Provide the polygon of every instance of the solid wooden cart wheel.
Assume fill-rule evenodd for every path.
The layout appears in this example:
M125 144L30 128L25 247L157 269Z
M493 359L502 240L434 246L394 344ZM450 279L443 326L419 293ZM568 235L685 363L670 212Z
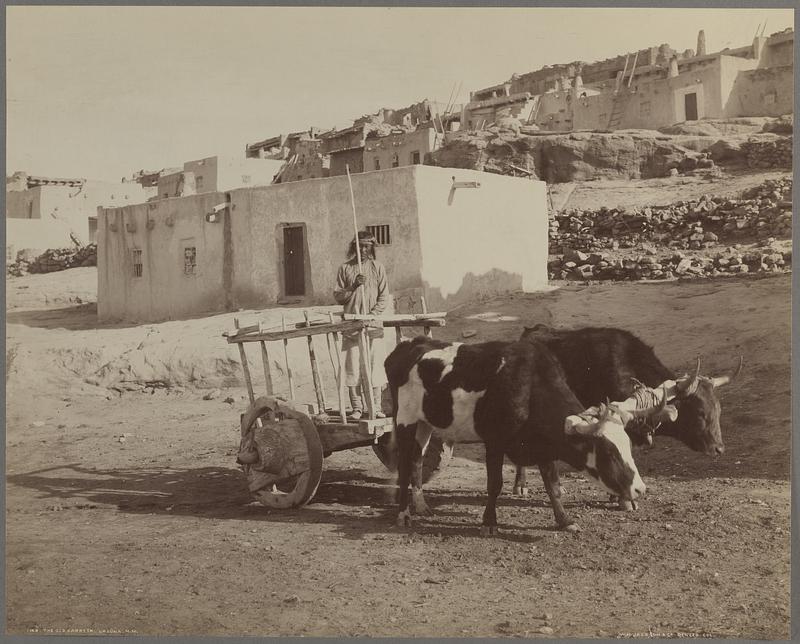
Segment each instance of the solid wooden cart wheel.
M422 473L423 483L427 483L440 471L447 465L453 452L452 446L445 445L439 436L434 433L430 438L429 443L423 458L423 469ZM382 435L372 446L374 452L385 467L392 472L396 472L398 459L397 448L393 431Z
M270 397L259 397L241 418L243 437L249 431L253 431L253 445L258 456L255 462L245 467L250 491L263 505L273 508L291 508L303 506L313 497L321 480L323 463L323 450L316 427L310 417L284 401ZM262 424L260 428L256 422L260 417Z

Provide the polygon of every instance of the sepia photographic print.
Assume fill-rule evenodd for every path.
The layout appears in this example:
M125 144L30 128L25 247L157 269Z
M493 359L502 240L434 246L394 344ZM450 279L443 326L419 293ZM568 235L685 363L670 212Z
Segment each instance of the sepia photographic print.
M713 7L699 3L685 7L89 6L6 5L6 304L5 635L13 636L485 638L786 639L790 637L792 170L794 79L794 5Z

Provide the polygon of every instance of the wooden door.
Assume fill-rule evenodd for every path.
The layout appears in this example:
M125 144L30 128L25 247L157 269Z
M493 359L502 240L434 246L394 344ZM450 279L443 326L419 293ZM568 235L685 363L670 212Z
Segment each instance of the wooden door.
M697 99L697 93L690 93L685 95L685 120L689 121L698 120Z
M304 235L302 226L284 228L284 258L285 296L300 296L305 295L305 279L304 270L305 266L304 249Z

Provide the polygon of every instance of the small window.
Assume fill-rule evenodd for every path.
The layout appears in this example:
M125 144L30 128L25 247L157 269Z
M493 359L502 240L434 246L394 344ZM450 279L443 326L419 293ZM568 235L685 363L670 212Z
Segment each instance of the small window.
M32 219L33 217L33 202L29 200L28 205L28 217L26 218Z
M379 245L389 245L391 242L389 225L374 225L366 227L367 231L374 235Z
M645 116L650 115L651 111L651 101L642 101L639 107L640 115Z
M143 273L142 253L142 249L132 249L133 271L133 276L137 278L142 277Z
M199 190L203 188L203 177L201 176L197 176L195 181L196 189Z
M184 275L194 275L196 267L196 249L195 245L190 247L184 247Z
M374 161L374 169L376 170L380 170L380 162L379 158L375 158Z
M411 163L414 164L420 164L420 152L418 151L413 151L411 154Z
M399 165L399 157L397 153L394 153L393 156L392 163L392 167L398 167Z
M251 175L242 175L242 183L245 184L250 184L251 182Z

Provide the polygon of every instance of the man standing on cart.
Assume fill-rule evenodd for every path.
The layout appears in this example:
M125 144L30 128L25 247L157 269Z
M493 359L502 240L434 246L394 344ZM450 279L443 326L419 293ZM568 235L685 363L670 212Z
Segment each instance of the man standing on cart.
M348 260L339 267L334 295L337 302L342 305L344 313L361 314L379 316L384 313L389 303L389 291L385 267L376 260L377 239L368 231L359 231L358 236L351 241L348 251ZM352 410L351 418L359 419L363 416L364 405L361 394L360 361L358 340L359 331L348 334L343 334L342 349L345 355L345 378ZM368 333L369 341L370 371L377 417L386 417L380 410L381 392L386 382L386 378L383 364L385 357L383 329L370 329ZM358 264L356 245L357 243L361 254L361 272Z

